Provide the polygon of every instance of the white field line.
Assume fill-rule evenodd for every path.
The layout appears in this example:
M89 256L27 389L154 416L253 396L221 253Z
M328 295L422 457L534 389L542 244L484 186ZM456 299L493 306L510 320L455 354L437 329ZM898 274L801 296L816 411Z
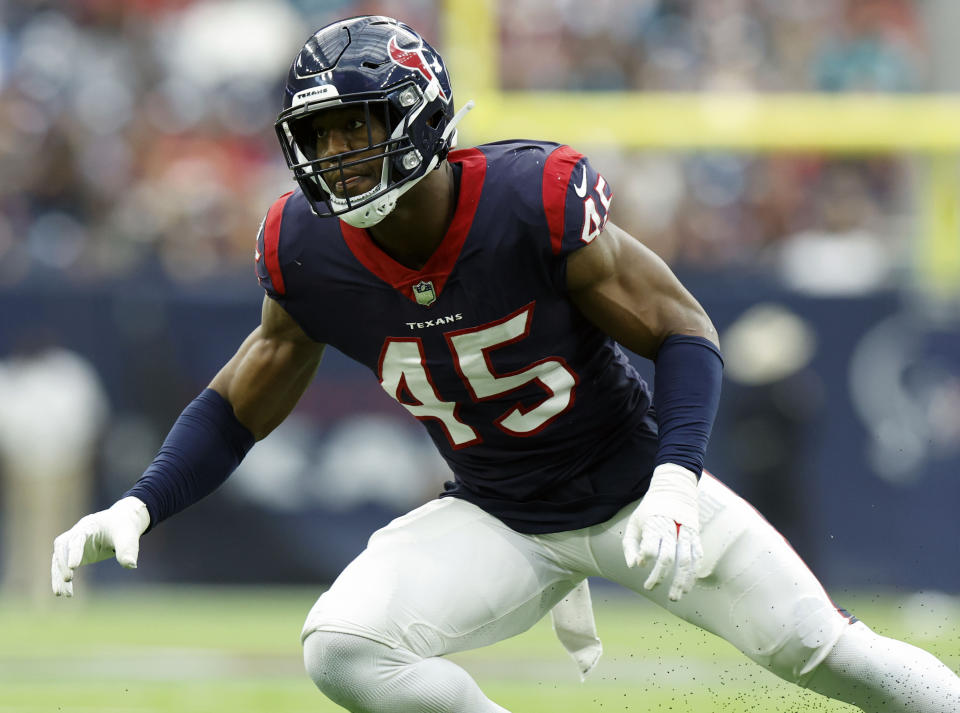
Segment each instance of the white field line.
M291 651L291 655L260 655L213 649L136 646L94 650L81 656L56 656L21 658L0 655L0 685L42 682L57 684L98 681L181 681L248 678L297 678L306 676L298 651ZM695 682L699 685L736 685L739 680L746 685L755 685L758 677L773 676L751 662L734 660L706 661L695 657L665 657L655 654L648 658L639 655L626 657L605 656L588 679L591 683L621 686L643 680L668 682L673 685ZM559 649L556 657L525 659L497 655L493 652L459 654L450 657L478 679L516 681L550 681L577 680L578 673L573 663Z

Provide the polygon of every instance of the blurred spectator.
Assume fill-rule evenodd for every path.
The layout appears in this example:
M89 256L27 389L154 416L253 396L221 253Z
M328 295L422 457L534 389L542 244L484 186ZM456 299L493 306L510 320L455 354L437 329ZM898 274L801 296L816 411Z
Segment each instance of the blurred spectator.
M848 165L833 163L825 173L813 197L814 220L811 225L788 237L779 253L776 270L785 284L796 290L815 294L852 295L869 293L890 284L896 257L894 249L878 231L879 206L873 196L882 196L882 189L868 185L867 164L859 163Z
M749 307L722 333L722 341L726 359L723 416L730 429L729 436L716 450L723 450L730 469L731 484L759 510L791 543L812 569L817 570L816 532L809 505L814 498L811 489L816 481L810 459L816 433L821 428L825 388L821 377L811 366L817 350L815 328L784 304L762 303Z
M15 354L0 364L0 476L3 486L2 542L3 546L3 593L28 598L35 603L50 602L49 571L52 539L64 528L63 523L74 521L89 508L94 484L93 460L108 413L108 404L97 373L85 359L41 335L23 341Z

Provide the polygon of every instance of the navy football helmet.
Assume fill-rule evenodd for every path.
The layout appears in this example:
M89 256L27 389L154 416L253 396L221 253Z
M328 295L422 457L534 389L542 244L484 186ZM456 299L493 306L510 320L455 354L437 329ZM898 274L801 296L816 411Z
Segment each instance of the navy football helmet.
M274 125L288 165L317 216L337 216L357 228L375 225L393 210L399 197L438 165L456 143L455 126L472 105L472 101L454 116L452 88L441 56L411 28L395 19L381 16L359 16L336 22L320 29L308 40L293 63L286 82L283 109ZM315 120L320 112L347 106L362 109L366 124L367 144L332 155L317 156ZM346 186L349 178L375 161L382 161L379 184L357 196L351 196L342 188L334 192L331 187ZM374 140L372 120L382 123L386 131L385 140Z

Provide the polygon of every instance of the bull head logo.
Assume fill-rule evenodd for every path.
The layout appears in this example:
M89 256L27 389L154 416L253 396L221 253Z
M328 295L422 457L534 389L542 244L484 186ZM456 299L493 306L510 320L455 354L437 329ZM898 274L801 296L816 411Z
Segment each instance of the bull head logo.
M422 45L413 49L406 50L399 47L396 34L388 42L388 54L395 63L405 68L419 72L429 82L437 80L440 95L445 101L449 101L447 96L423 54Z

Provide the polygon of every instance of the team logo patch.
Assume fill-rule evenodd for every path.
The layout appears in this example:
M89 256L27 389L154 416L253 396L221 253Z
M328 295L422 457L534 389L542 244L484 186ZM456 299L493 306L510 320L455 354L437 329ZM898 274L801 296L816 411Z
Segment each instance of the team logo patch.
M416 302L423 306L431 306L436 300L436 294L432 281L421 281L413 285L413 291Z
M439 63L432 65L425 58L423 52L423 44L413 49L406 50L399 47L396 34L388 41L388 54L395 63L405 68L419 72L429 82L436 81L439 92L444 101L449 101L431 66L436 70L440 69Z

